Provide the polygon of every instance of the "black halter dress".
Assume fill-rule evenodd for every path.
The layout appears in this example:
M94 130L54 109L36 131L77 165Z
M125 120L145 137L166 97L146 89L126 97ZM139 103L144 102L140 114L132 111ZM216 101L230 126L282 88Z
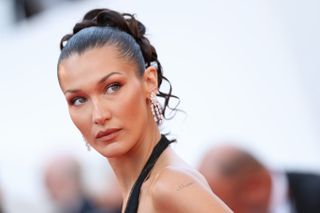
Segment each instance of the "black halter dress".
M150 173L156 162L162 153L168 146L173 141L169 141L164 135L161 135L161 139L160 140L154 148L148 160L142 170L138 178L132 188L131 191L127 204L125 211L125 213L136 213L138 209L139 203L140 190L143 183L148 177Z

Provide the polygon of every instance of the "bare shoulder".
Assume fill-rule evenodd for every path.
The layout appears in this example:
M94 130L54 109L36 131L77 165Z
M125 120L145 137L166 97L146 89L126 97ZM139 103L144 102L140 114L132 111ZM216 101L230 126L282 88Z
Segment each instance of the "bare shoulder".
M150 187L153 204L156 212L173 212L177 213L181 212L185 213L208 212L215 212L217 213L228 212L232 211L211 191L204 178L194 169L182 166L167 166L156 175Z

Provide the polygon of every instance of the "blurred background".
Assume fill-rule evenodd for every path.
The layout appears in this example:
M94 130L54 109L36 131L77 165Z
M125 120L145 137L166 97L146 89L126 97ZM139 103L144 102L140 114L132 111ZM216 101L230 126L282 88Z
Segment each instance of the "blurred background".
M85 12L95 7L106 7L124 12L134 13L147 27L147 32L151 41L155 45L166 76L171 80L175 94L181 98L180 108L187 114L178 113L175 118L164 124L163 131L168 132L179 141L173 147L187 162L196 167L206 150L211 146L228 142L245 148L253 153L270 168L299 170L320 173L320 27L320 2L316 0L281 0L258 1L248 0L241 1L233 0L163 1L131 0L0 0L0 58L1 62L0 97L1 136L0 149L0 197L4 212L54 212L52 197L48 192L45 172L49 161L58 156L68 156L79 161L84 191L100 200L113 190L114 185L112 172L106 161L94 151L88 152L81 136L69 118L66 103L59 87L56 75L56 65L59 54L59 41L63 35L70 32L74 24L81 19Z

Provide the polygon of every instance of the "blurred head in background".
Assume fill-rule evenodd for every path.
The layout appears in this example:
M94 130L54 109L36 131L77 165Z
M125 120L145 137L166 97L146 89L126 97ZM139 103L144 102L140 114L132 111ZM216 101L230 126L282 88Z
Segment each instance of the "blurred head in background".
M259 162L249 154L231 146L223 146L214 148L207 152L203 159L199 168L200 171L206 178L213 191L219 196L234 210L239 213L258 212L267 212L268 204L271 191L271 178L266 168Z
M90 200L85 193L83 187L82 183L81 170L79 162L74 158L70 156L57 156L48 162L44 170L44 179L45 185L50 196L58 208L59 212L77 212L90 211L94 209L93 205Z
M263 164L247 151L233 146L226 145L213 148L205 154L199 167L200 172L204 175L213 191L225 201L235 212L242 213L257 213L276 212L287 213L285 212L307 213L320 212L320 176L316 174L302 172L280 171L276 171L268 169Z

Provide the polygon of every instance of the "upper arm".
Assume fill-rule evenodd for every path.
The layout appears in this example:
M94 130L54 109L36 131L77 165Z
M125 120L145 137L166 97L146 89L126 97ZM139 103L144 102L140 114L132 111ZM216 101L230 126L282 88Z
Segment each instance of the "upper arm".
M218 213L227 212L231 212L231 210L215 195L212 192L203 181L189 172L185 170L176 168L165 168L157 177L151 187L152 193L151 195L156 212L179 213L183 213L214 212Z

